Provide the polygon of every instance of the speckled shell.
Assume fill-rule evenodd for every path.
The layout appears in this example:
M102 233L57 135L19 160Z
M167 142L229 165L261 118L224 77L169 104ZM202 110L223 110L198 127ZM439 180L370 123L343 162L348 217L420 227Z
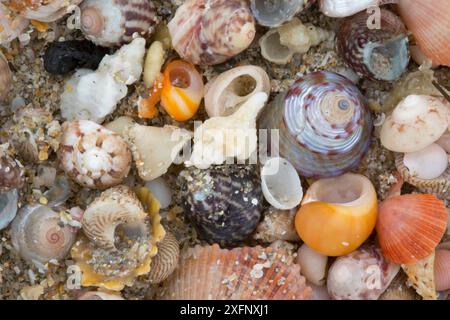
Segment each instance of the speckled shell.
M13 189L22 187L24 180L24 171L22 165L16 160L6 154L0 157L0 192L4 192Z
M230 250L220 249L217 244L205 247L197 246L184 252L181 258L179 267L158 294L158 299L179 300L307 300L311 294L311 288L305 284L305 280L300 274L300 267L292 262L292 258L282 250L276 250L272 248L251 247L237 248Z
M61 18L68 13L68 8L73 5L77 5L83 1L81 0L8 0L8 6L12 9L18 12L22 16L26 18L44 22L52 22L57 20Z
M63 134L58 155L61 166L68 176L83 186L90 188L104 189L119 184L128 174L131 164L131 153L125 141L117 134L91 121L85 120L65 122L62 127Z
M12 85L12 74L8 64L8 62L2 53L0 51L0 102L5 102L8 98L9 92ZM1 24L0 27L1 29Z
M381 29L368 28L369 14L365 12L360 13L348 18L343 21L337 34L337 50L339 54L344 60L346 64L359 74L370 79L389 81L393 81L402 75L405 71L408 65L410 57L407 33L406 29L399 17L387 10L381 8Z
M255 34L255 22L246 0L186 0L177 10L174 18L169 22L168 26L172 39L172 44L174 48L182 58L194 64L207 65L212 65L221 63L245 50L253 41Z
M294 221L297 210L296 208L291 210L281 210L271 207L264 213L264 220L259 224L253 237L255 240L259 240L265 243L272 243L278 240L297 242L301 240L300 239L295 228Z
M272 1L262 0L251 0L251 8L254 16L257 21L261 25L269 27L277 27L286 22L290 20L298 13L310 6L316 0L280 0Z
M164 238L158 245L158 253L152 260L151 268L149 273L147 276L151 283L156 284L160 283L167 279L174 271L178 265L180 253L179 243L175 237L172 233L167 232Z
M228 165L211 167L205 171L192 167L180 173L179 179L181 200L186 215L193 223L200 237L210 243L232 244L246 239L255 229L260 221L263 197L256 167L250 166Z
M388 287L399 271L401 266L388 262L383 256L380 249L372 245L366 245L345 256L339 257L332 265L328 273L327 285L329 294L333 300L377 300L380 296Z
M280 155L292 163L302 176L311 177L326 177L337 176L348 171L357 166L369 147L372 128L372 118L364 97L351 81L340 75L330 72L321 71L309 74L298 79L290 88L287 93L280 94L271 104L263 110L259 123L260 129L279 129L280 142L279 147Z
M81 29L86 38L101 46L111 47L132 42L133 34L137 33L143 36L152 33L154 25L156 24L156 10L154 4L149 0L86 0L80 5L81 12L80 21Z
M0 193L0 230L6 228L9 224L15 217L17 212L18 202L19 197L17 188L6 192Z

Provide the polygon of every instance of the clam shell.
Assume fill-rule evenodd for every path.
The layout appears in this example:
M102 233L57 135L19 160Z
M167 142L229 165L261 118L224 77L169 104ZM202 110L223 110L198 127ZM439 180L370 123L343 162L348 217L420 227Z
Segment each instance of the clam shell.
M3 102L7 100L9 95L9 92L11 88L12 84L12 74L8 64L8 62L2 53L0 51L0 102Z
M264 214L263 222L259 223L253 238L267 243L273 243L280 240L285 241L298 242L300 239L295 229L294 221L297 209L291 210L281 210L270 207Z
M174 271L178 265L180 253L179 243L173 234L167 231L165 238L158 244L158 253L152 260L151 268L149 273L146 277L150 280L151 283L156 284L160 283L167 279Z
M179 267L169 279L159 294L158 299L185 300L264 300L272 299L277 300L304 300L310 297L311 289L305 285L305 280L300 274L300 267L292 262L292 257L286 255L284 251L258 247L253 248L247 247L230 250L221 249L217 244L207 247L197 246L182 254Z
M380 245L384 256L393 262L401 264L412 264L430 255L439 243L443 236L447 226L448 216L444 202L438 199L434 195L424 194L410 194L390 198L382 202L379 206L379 213L376 228Z

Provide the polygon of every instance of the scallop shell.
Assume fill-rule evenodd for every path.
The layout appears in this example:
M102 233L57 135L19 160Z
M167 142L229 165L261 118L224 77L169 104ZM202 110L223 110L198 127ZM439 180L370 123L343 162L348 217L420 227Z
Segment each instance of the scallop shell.
M436 250L435 256L434 269L436 288L437 291L441 291L450 290L450 250Z
M158 253L152 260L151 268L149 273L146 277L150 280L151 283L156 284L163 282L165 280L174 272L178 265L180 253L179 243L175 237L172 233L167 232L165 237L158 245Z
M365 10L371 7L377 7L389 3L394 3L398 1L394 0L360 0L356 1L352 0L320 0L320 8L321 12L330 17L338 18L342 18L351 16L357 13Z
M22 165L16 160L6 154L0 156L0 192L4 192L8 191L12 189L21 188L23 184L24 180L24 170Z
M19 16L14 13L9 9L2 3L0 3L0 45L4 45L7 44L22 34L29 24L29 20Z
M213 65L221 63L244 51L253 41L255 34L255 22L246 0L187 0L178 8L173 19L169 22L168 26L172 40L172 44L174 48L182 58L194 64L207 65Z
M228 116L232 114L247 100L253 95L259 92L264 92L269 95L271 88L270 79L265 70L257 66L250 65L237 67L220 74L206 85L205 100L205 107L209 117Z
M359 74L370 79L389 81L393 81L399 77L406 71L410 58L407 31L400 18L388 10L381 9L381 28L373 28L369 26L370 17L368 13L364 12L355 15L344 20L337 34L337 50L339 54L343 58L347 65Z
M376 228L380 245L384 256L393 262L401 264L412 264L430 255L439 243L443 236L447 226L448 216L444 202L429 194L412 194L392 197L382 202L379 206L379 214Z
M18 204L19 194L17 189L12 189L11 191L5 192L0 193L0 230L1 230L7 227L11 221L15 218L17 211Z
M69 12L69 7L78 5L83 0L8 0L8 6L12 9L18 12L23 17L27 19L40 21L43 22L52 22L57 20L61 18Z
M389 262L384 259L379 248L372 245L365 245L359 249L345 256L339 257L332 265L328 273L327 285L329 294L333 300L377 300L380 296L389 286L392 281L400 270L400 266Z
M277 0L273 1L259 0L251 0L251 8L254 16L258 23L261 25L269 27L277 27L286 22L292 19L295 15L311 5L316 0Z
M232 244L246 239L256 228L260 220L262 208L263 195L258 177L253 166L230 165L212 167L206 170L202 170L192 167L180 172L178 183L181 187L180 194L185 214L192 222L198 233L199 237L210 243Z
M112 47L121 45L132 42L134 32L144 36L151 34L156 23L156 9L152 1L146 0L84 0L80 7L81 10L80 21L81 30L86 38L101 46Z
M0 51L0 102L3 102L7 100L9 95L9 92L11 88L12 84L12 74L8 64L8 62L2 53Z
M300 239L295 229L294 221L297 209L289 210L281 210L271 207L264 213L263 221L259 224L253 237L255 240L259 240L265 243L272 243L279 240L285 241L298 242Z
M67 226L62 226L60 215L46 206L38 205L27 205L19 210L17 217L14 220L11 227L11 237L13 246L25 260L32 262L40 266L44 265L51 260L59 260L65 258L74 242L77 235Z
M450 34L448 30L450 23L450 3L446 0L423 1L419 0L399 0L399 10L403 20L413 35L417 43L423 52L436 64L450 66Z
M279 129L279 155L288 160L299 172L301 176L310 177L326 177L337 176L356 167L364 156L369 147L372 128L372 118L364 97L351 81L340 75L330 72L322 71L308 74L298 79L290 88L287 93L280 94L262 113L259 122L260 129ZM275 141L271 149L276 149Z
M216 244L208 247L198 246L191 248L181 256L180 266L168 280L162 290L158 294L158 299L179 300L299 300L307 300L310 296L312 289L305 285L305 280L300 274L300 267L292 262L292 257L286 255L284 251L258 247L253 248L247 247L230 250L222 249Z

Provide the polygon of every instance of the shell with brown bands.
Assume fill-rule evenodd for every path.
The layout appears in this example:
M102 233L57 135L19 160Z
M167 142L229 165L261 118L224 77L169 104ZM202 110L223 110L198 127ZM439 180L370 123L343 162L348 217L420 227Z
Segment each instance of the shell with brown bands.
M180 254L180 250L178 241L172 233L167 232L164 238L158 245L158 253L152 260L150 272L147 276L151 283L156 284L160 283L167 279L174 271L177 268Z

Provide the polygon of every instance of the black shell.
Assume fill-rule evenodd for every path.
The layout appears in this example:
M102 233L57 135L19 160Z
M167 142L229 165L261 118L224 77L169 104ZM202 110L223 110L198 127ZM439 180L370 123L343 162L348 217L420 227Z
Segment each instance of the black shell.
M211 243L218 243L225 246L234 244L246 239L256 228L260 220L263 201L263 196L256 166L225 165L212 167L206 170L200 170L194 167L189 168L181 172L178 183L181 187L180 194L185 213L194 225L200 238Z

